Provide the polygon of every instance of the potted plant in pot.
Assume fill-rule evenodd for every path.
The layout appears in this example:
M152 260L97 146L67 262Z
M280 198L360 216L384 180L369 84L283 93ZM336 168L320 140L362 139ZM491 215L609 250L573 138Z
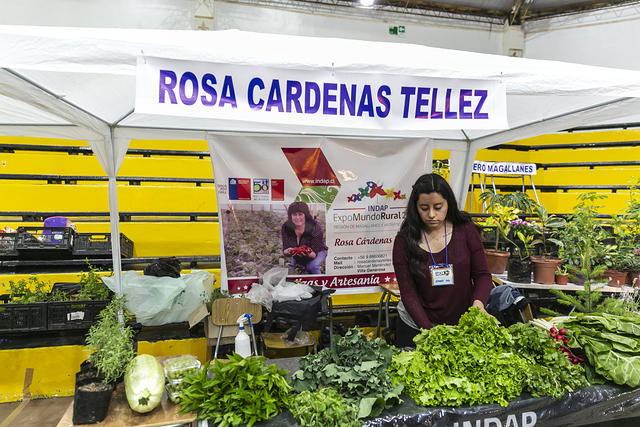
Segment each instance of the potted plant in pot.
M495 227L497 229L494 248L485 250L490 273L495 274L500 274L504 273L510 253L507 251L499 250L500 236L502 236L505 241L509 241L508 237L511 230L511 226L510 221L517 219L518 208L510 207L497 204L492 207L492 215L485 220L484 225Z
M612 248L610 245L605 245L606 240L611 237L604 227L604 223L598 219L598 210L601 206L595 206L596 201L607 197L603 195L598 195L594 192L588 192L578 195L578 203L574 206L573 211L563 227L554 230L553 236L563 243L560 249L560 257L566 265L571 266L570 272L576 272L574 282L582 284L584 280L578 271L582 266L585 252L589 252L589 259L593 265L600 265Z
M537 217L536 228L538 232L538 238L533 242L540 255L532 255L533 269L533 279L535 283L550 284L554 283L555 275L555 270L562 264L562 260L552 255L564 244L554 237L555 231L565 225L565 220L554 215L549 215L545 207L541 205L536 205L533 210Z
M628 272L627 281L627 285L635 287L640 287L640 249L632 251L629 257L625 260L625 264L624 269Z
M592 286L597 279L603 272L606 267L603 265L593 265L593 248L587 244L584 251L581 255L579 263L580 267L569 264L563 267L569 271L572 278L578 277L582 277L583 281L583 289L577 291L575 295L569 294L557 289L550 289L550 292L557 297L557 302L578 312L588 313L608 311L607 306L610 302L611 298L605 298L603 301L603 294ZM564 315L563 314L541 306L540 312L554 316Z
M512 232L514 236L513 240L509 239L514 248L512 254L508 260L507 273L507 280L519 283L531 283L532 264L531 257L535 242L534 238L537 232L533 223L519 219L511 221Z
M627 264L626 260L628 256L623 249L618 251L614 249L604 257L603 263L607 268L603 273L601 277L606 280L608 286L617 287L621 287L626 284L627 270L626 272Z
M90 328L86 341L90 351L89 360L90 364L83 364L81 371L76 374L76 388L74 398L73 424L84 424L101 422L106 416L115 383L123 377L127 365L135 356L133 339L134 333L132 329L126 326L120 321L124 308L124 297L119 297L112 300L107 307L99 313L99 321Z
M566 266L559 265L556 269L555 272L555 283L559 285L566 285L568 284L569 274Z

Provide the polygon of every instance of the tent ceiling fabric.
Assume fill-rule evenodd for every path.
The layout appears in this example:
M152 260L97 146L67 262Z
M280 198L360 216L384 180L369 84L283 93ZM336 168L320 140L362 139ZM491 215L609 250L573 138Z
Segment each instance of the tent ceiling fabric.
M434 139L434 147L466 150L481 139L484 146L506 142L505 134L514 140L527 133L529 124L541 133L558 131L576 123L595 124L594 120L621 120L634 112L621 104L617 108L614 100L640 96L640 72L433 48L419 45L253 33L234 30L217 32L17 26L0 26L0 68L0 111L12 111L9 115L0 117L0 132L4 134L33 132L37 125L72 125L83 130L72 135L86 134L93 144L103 145L95 152L109 176L116 174L130 137L151 129L176 139L186 139L209 132L227 132L283 133L370 137L428 137ZM355 128L290 127L281 125L239 121L144 115L133 112L135 97L136 60L138 56L152 56L172 59L281 68L470 79L498 79L506 86L509 127L518 131L506 133L502 130L451 130L411 132L368 131ZM565 123L558 117L609 102L601 115L583 122L575 114ZM116 143L112 151L110 132L115 129ZM21 129L16 123L31 125Z
M477 149L580 125L591 125L610 120L622 121L637 110L640 103L640 72L440 49L417 45L264 34L236 31L215 32L12 26L0 26L0 122L0 134L20 136L49 136L86 139L109 177L109 197L113 263L117 286L120 290L120 261L118 208L115 177L124 158L130 138L201 139L209 132L277 133L372 137L412 137L431 138L434 148L451 149L451 177L457 200L465 200L473 159ZM413 134L384 131L372 132L354 128L330 128L266 125L250 121L215 120L138 114L134 112L136 65L139 56L262 67L349 72L466 79L498 79L506 86L509 129L489 131L426 131Z

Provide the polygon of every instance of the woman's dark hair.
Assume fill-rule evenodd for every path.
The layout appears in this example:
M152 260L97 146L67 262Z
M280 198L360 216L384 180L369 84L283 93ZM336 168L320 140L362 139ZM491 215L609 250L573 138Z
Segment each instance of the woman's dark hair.
M311 232L315 223L315 220L311 214L308 206L305 202L299 201L290 204L287 210L288 219L284 225L287 228L292 231L294 230L294 225L291 218L294 213L301 212L305 215L305 232Z
M471 221L470 215L463 211L459 210L453 191L447 181L439 175L433 173L420 176L413 185L406 209L406 216L403 222L399 233L406 238L409 252L409 268L411 272L419 277L424 277L426 273L419 268L420 260L420 250L419 245L424 224L418 212L417 206L417 202L421 194L439 193L447 202L448 207L446 219L455 225L465 223Z

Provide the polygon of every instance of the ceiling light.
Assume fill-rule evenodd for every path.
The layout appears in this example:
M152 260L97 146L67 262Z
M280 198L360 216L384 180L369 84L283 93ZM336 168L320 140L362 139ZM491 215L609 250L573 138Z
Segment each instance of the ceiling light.
M374 4L374 0L359 0L361 5L367 7L369 7L373 5Z

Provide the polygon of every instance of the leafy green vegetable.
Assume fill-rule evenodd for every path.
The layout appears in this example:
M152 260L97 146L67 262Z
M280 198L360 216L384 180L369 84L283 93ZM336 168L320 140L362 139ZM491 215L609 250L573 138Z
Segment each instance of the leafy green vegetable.
M618 316L606 313L599 314L595 313L588 315L579 313L574 317L565 320L562 324L571 334L569 341L570 347L578 347L583 349L590 364L596 373L609 380L613 381L617 384L625 384L632 387L640 386L640 327L635 316Z
M418 345L415 352L403 352L393 358L390 369L391 374L396 381L404 383L406 392L418 403L425 406L457 406L464 404L498 403L506 407L508 400L520 395L529 363L514 353L513 340L507 329L497 326L497 320L483 313L477 307L473 307L461 317L458 326L440 325L428 330L423 330L413 341Z
M214 367L208 363L195 373L186 376L183 381L183 388L178 396L182 412L195 412L199 418L211 421L222 427L246 424L250 427L258 421L269 419L279 413L289 402L288 394L291 388L286 379L286 370L278 370L276 365L265 366L266 357L253 357L243 358L235 353L228 357L228 363L216 360ZM213 376L210 380L209 373Z
M357 420L358 409L354 406L347 403L345 399L333 388L321 388L313 392L305 391L296 395L292 398L289 410L301 426L322 427L359 427L362 423Z
M563 352L558 351L559 341L552 340L547 332L530 324L516 323L508 328L514 340L514 346L518 355L527 361L529 365L526 370L525 390L535 397L545 396L560 397L565 393L589 385L583 365L577 364L572 364Z
M333 348L326 348L316 354L309 355L300 359L300 370L294 373L292 377L294 391L300 393L307 390L314 391L323 387L332 387L345 398L347 402L358 407L358 416L362 418L379 415L384 409L401 403L399 396L403 388L401 384L393 384L391 376L386 372L392 357L399 350L388 345L380 337L370 341L356 328L352 328L344 336L337 340Z
M201 295L204 303L207 307L210 313L211 311L213 302L218 299L228 298L232 297L227 290L223 290L219 288L215 288L208 296L204 290Z

